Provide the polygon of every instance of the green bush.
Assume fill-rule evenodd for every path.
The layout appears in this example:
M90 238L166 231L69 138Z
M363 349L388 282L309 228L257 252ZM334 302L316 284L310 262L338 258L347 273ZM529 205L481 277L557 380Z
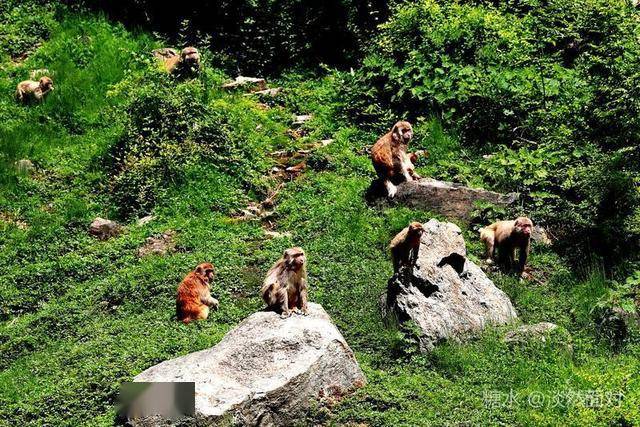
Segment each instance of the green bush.
M272 143L264 132L285 133L248 101L229 101L217 90L211 90L209 85L219 85L223 77L206 70L199 79L181 82L158 70L150 69L145 75L125 80L114 89L113 94L120 94L125 90L130 100L123 110L126 115L123 135L109 151L106 158L111 170L109 192L121 216L149 212L167 193L167 189L184 184L187 172L204 164L220 172L234 177L237 186L242 186L261 191L263 187L263 175L270 163L264 155Z
M640 29L637 12L624 0L591 0L586 2L573 0L516 0L505 2L479 1L467 2L423 0L398 6L371 48L360 70L344 79L345 106L342 113L358 124L381 131L401 116L418 122L422 117L438 117L447 129L459 135L462 147L475 151L475 160L461 168L444 158L436 175L443 178L469 181L480 176L484 184L499 190L521 192L526 211L537 221L551 225L565 245L565 253L575 254L576 248L581 248L576 257L581 259L590 247L597 255L616 260L628 252L624 247L637 244L640 236L636 220L640 204L637 188L640 97L636 96L640 53L636 35ZM491 154L482 160L478 154Z

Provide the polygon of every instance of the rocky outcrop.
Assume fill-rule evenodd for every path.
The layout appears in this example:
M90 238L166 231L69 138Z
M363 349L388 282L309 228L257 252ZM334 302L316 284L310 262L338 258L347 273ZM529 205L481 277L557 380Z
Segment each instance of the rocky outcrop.
M100 240L106 240L112 237L114 237L120 234L122 230L122 228L119 224L114 221L97 217L91 224L89 229L89 233Z
M420 346L422 351L429 351L442 341L451 339L460 341L490 325L504 324L516 319L517 315L508 296L493 284L480 268L466 258L466 246L460 229L454 224L432 220L424 225L425 231L421 240L419 255L415 268L406 268L389 280L387 292L382 299L384 317L391 316L401 323L410 320L416 324L420 331Z
M253 314L228 333L219 344L211 348L166 361L150 368L135 377L135 382L195 382L195 422L212 423L231 420L234 425L266 426L295 424L313 400L338 398L365 384L365 378L359 367L351 350L321 305L311 303L309 316L296 315L283 319L275 312L260 312Z
M417 181L405 182L400 184L394 200L398 203L407 206L426 210L438 213L450 219L456 219L469 220L477 202L484 202L499 206L506 206L515 202L517 198L516 193L504 194L486 190L467 187L461 185L428 178L423 178Z

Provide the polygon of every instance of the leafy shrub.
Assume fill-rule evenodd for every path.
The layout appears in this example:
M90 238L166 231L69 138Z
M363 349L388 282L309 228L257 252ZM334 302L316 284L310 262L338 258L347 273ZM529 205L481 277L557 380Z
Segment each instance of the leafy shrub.
M170 188L182 184L188 171L205 164L223 173L233 176L238 185L259 186L268 164L264 156L265 150L270 142L259 129L272 130L274 123L267 122L256 127L257 109L255 118L246 113L254 106L251 102L227 102L220 94L205 87L203 82L222 78L206 71L201 78L180 83L165 73L154 70L141 77L125 81L114 89L113 94L119 94L126 89L130 100L124 109L126 113L125 131L118 141L110 150L107 157L111 170L110 192L121 216L147 212L165 196Z
M626 246L637 247L640 236L637 221L640 204L637 188L640 97L636 96L640 53L635 34L639 31L638 14L625 0L595 0L584 2L573 0L516 0L507 2L477 1L467 2L422 0L398 6L371 48L360 70L344 78L345 106L342 113L358 124L381 131L400 116L417 122L424 117L439 117L446 129L459 135L462 147L491 155L464 165L446 158L440 160L437 176L469 182L479 175L484 184L500 190L522 192L525 210L538 222L548 223L566 244L561 249L581 260L591 251L615 262L630 253Z

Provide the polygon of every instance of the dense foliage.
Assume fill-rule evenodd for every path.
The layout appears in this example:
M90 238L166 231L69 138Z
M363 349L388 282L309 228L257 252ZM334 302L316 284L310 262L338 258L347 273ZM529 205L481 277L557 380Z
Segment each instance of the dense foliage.
M387 126L393 117L438 117L448 130L459 135L462 145L479 154L489 154L484 159L478 156L472 167L463 169L443 161L439 175L469 181L478 179L496 189L521 192L525 211L555 230L566 253L582 257L592 251L610 261L636 253L640 233L640 201L638 193L638 151L640 99L638 88L640 52L638 12L624 0L516 0L505 2L477 1L470 2L422 0L399 6L382 28L362 67L345 84L349 99L344 112L357 123L373 125L377 130Z
M179 4L149 0L124 0L116 2L101 0L75 1L108 12L111 16L134 25L175 35L187 27L192 35L177 39L190 44L199 39L196 34L205 35L211 46L222 57L217 63L229 71L247 73L280 71L287 67L316 67L321 62L335 67L354 63L360 52L363 43L386 18L388 11L387 0L244 0L238 1L186 0Z

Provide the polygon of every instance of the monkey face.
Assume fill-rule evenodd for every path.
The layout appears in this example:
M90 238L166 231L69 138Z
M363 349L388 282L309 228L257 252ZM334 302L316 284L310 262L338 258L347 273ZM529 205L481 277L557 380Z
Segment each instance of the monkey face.
M392 130L392 139L397 143L405 144L405 145L409 143L413 136L413 132L412 127L410 123L405 121L400 121L395 124Z
M417 222L411 222L409 226L409 231L411 234L420 236L424 233L424 229L421 223Z
M39 81L39 85L40 87L43 91L47 91L54 90L53 83L52 79L48 77L44 76L46 77L42 77Z
M213 264L209 263L201 263L196 269L196 273L204 277L205 281L209 282L209 281L213 280L215 274L215 270Z
M303 267L306 263L306 257L304 251L298 247L294 247L296 248L287 249L284 253L285 262L288 268L296 271Z
M197 66L200 61L200 57L199 53L197 49L193 47L188 47L183 49L181 53L181 58L184 63L190 66Z
M527 237L531 236L533 225L532 221L526 217L520 217L516 219L514 226L515 230L518 234L523 235Z

